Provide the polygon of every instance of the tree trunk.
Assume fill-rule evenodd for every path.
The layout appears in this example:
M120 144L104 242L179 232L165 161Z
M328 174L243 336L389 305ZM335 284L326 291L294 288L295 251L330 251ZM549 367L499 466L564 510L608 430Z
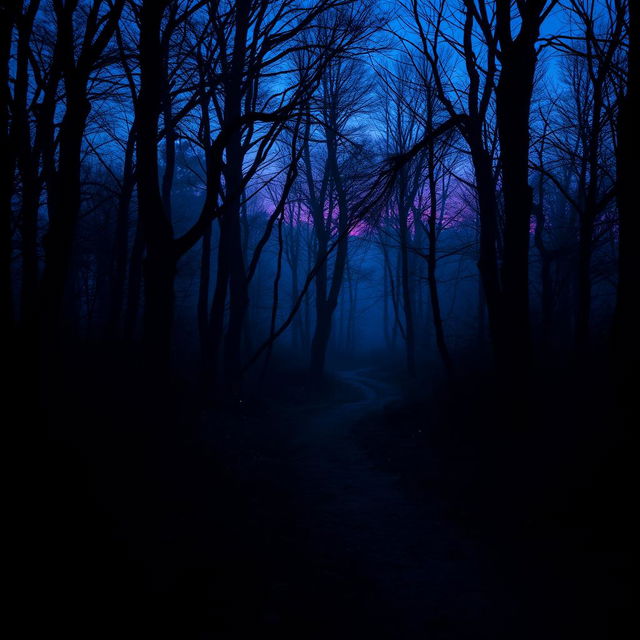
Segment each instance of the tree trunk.
M126 311L124 320L123 337L126 342L131 342L134 338L138 321L142 283L142 269L144 257L144 239L141 222L138 218L129 264Z
M498 239L496 189L491 158L483 145L481 128L473 124L468 138L476 183L478 201L479 235L479 247L478 268L486 306L490 338L497 363L503 360L504 344L501 291L497 249Z
M248 303L248 281L244 262L240 216L241 216L244 151L242 143L242 130L236 125L242 114L242 102L244 93L246 44L250 18L250 1L240 0L235 6L235 31L232 57L229 76L226 80L225 92L224 121L227 126L232 128L225 150L226 160L224 170L225 182L224 241L221 234L221 244L225 243L225 253L227 260L225 268L228 274L229 304L229 319L224 341L223 368L225 376L225 383L233 394L238 394L240 390L241 364L241 343Z
M317 379L322 377L324 370L326 351L331 328L331 322L326 309L327 304L326 299L327 294L328 272L327 260L321 264L315 279L315 310L316 322L313 337L311 342L310 365L310 373L312 377ZM328 239L324 230L324 225L319 229L316 222L316 234L318 238L317 253L318 258L328 251Z
M230 221L230 232L228 237L230 244L229 285L229 318L227 332L225 338L223 366L226 381L234 393L239 393L241 370L241 343L245 317L249 301L248 294L248 286L245 267L243 259L239 218Z
M229 260L227 255L228 247L227 238L224 219L220 219L220 231L218 247L218 256L216 278L216 284L211 304L209 326L210 338L208 358L211 363L211 374L214 375L217 371L220 348L224 331L225 309L229 280L229 273L228 266Z
M144 0L140 15L140 92L137 107L136 119L138 128L137 155L138 209L146 244L146 256L144 264L144 330L143 339L146 365L151 376L160 380L168 376L174 307L174 281L176 265L172 226L164 208L159 183L157 132L162 101L162 80L160 35L162 16L167 3Z
M541 300L541 340L544 348L548 348L550 344L553 317L553 283L551 270L552 262L552 257L549 250L546 246L544 238L546 219L544 208L544 182L541 175L538 182L538 201L535 206L535 222L534 241L541 261L540 272ZM542 156L539 161L542 163Z
M317 324L312 345L310 370L313 377L320 378L324 375L325 358L331 332L333 314L337 306L346 266L348 246L348 204L337 157L337 142L334 131L327 131L327 170L335 188L338 204L338 222L337 229L338 237L335 258L329 291L326 299L322 297L317 307ZM328 243L328 236L319 245L319 250L327 251ZM324 224L322 214L318 213L315 218Z
M437 262L437 197L435 175L435 161L433 143L428 147L428 174L430 205L430 209L428 221L428 231L429 249L427 267L427 275L437 348L446 372L450 377L453 373L453 365L446 341L443 324L436 276Z
M578 256L577 293L578 300L575 330L577 351L579 355L584 355L589 343L589 326L591 306L591 261L593 242L594 220L589 210L582 213L580 220L580 226Z
M175 173L176 157L176 134L173 120L172 109L172 102L169 83L168 51L163 52L163 75L162 108L163 121L165 137L165 152L164 156L165 162L164 170L162 178L162 197L163 205L167 216L171 221L172 217L172 191ZM166 47L168 50L168 42Z
M59 156L58 168L48 188L48 202L49 226L43 242L44 246L45 260L41 286L41 303L43 327L45 334L54 334L62 327L67 319L64 307L67 301L69 278L81 203L81 160L82 144L86 123L91 107L86 91L86 83L81 79L76 83L67 83L66 96L66 109L60 129Z
M22 273L20 311L20 325L22 331L33 339L33 334L37 327L38 309L38 289L39 273L37 243L38 218L40 195L40 184L37 176L32 176L23 181L23 200L20 212L20 225L22 241Z
M68 286L81 202L81 162L83 138L91 106L88 96L88 88L90 76L113 32L122 10L124 0L112 4L102 20L93 20L96 14L89 10L85 24L86 30L79 49L75 26L77 3L53 3L56 16L57 32L51 76L55 77L59 66L64 81L65 93L65 109L58 137L58 169L54 170L54 152L52 147L53 131L49 132L48 150L43 162L48 165L47 176L49 227L44 241L45 263L41 286L41 314L43 333L49 336L58 332L65 320L64 306L67 302ZM55 112L56 93L50 92L48 98L51 102L51 123Z
M310 371L312 378L319 379L323 377L325 368L327 347L331 333L332 318L332 314L325 301L321 306L316 315L316 326L311 346Z
M175 296L174 290L175 262L171 257L173 247L171 243L164 245L155 242L147 245L147 253L144 263L143 271L144 275L144 333L143 337L145 362L154 377L165 380L169 372Z
M627 90L620 109L618 125L617 172L616 194L619 217L619 254L617 299L614 324L613 341L619 375L624 379L626 375L625 392L632 393L632 378L633 364L640 360L639 312L640 254L637 245L640 234L640 219L637 208L637 183L640 170L638 159L638 149L640 145L637 123L637 115L640 111L640 5L633 1L628 3L629 19L629 48Z
M19 215L22 255L22 276L20 302L20 326L25 342L35 343L37 339L38 287L39 274L37 245L38 217L42 184L39 174L39 135L33 143L28 111L30 46L35 16L38 10L39 2L30 2L28 11L22 15L18 27L18 37L14 91L11 143L16 151L18 167L22 186L22 201Z
M133 162L135 147L135 123L129 133L125 153L121 190L119 195L113 255L113 265L107 325L107 336L113 339L118 335L121 328L121 323L124 299L124 293L127 271L127 261L129 245L129 222L130 206L135 186L135 179Z
M245 318L249 301L248 294L248 284L243 252L240 213L241 215L241 191L243 154L241 148L240 132L236 133L227 149L227 162L225 168L225 186L230 202L226 203L220 243L225 243L225 249L221 256L227 261L220 273L228 277L229 313L226 333L224 337L223 370L228 390L235 394L240 393L241 361L241 345Z
M532 192L528 182L529 137L529 123L531 99L536 61L535 38L523 33L503 52L501 74L496 90L496 117L500 147L505 220L503 262L501 270L504 320L502 328L505 340L502 362L503 372L509 374L527 370L530 358L529 296L528 291L528 260L530 225L532 206Z
M400 250L401 262L401 280L403 307L405 319L405 341L407 370L409 375L413 377L416 373L415 352L415 340L414 321L412 303L412 295L409 268L409 246L407 217L408 213L403 205L399 209Z
M9 137L11 92L9 83L11 43L14 24L19 4L13 0L0 4L0 271L0 328L4 341L11 336L14 325L11 267L12 249L12 202L14 182L15 154Z
M207 354L209 347L209 322L208 317L211 259L212 225L213 224L209 223L202 238L202 246L200 268L200 276L197 313L199 334L202 355L206 362Z

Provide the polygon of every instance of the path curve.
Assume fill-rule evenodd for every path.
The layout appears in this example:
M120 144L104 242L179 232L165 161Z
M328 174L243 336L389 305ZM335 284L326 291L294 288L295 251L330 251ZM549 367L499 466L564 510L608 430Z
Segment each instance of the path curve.
M368 415L381 412L385 406L401 397L401 392L369 368L337 372L338 381L356 390L356 398L337 404L293 410L290 417L294 424L291 466L292 507L295 512L295 531L288 533L300 544L301 538L311 565L304 570L327 581L336 599L353 603L353 629L343 635L326 620L327 628L318 637L330 630L334 637L347 637L358 630L360 616L361 629L380 638L481 639L503 637L502 629L496 627L496 621L504 621L506 629L510 616L507 589L497 581L494 569L477 543L446 518L436 496L419 503L404 492L397 477L376 467L353 433L354 424ZM281 590L280 599L286 599L297 586L293 583Z

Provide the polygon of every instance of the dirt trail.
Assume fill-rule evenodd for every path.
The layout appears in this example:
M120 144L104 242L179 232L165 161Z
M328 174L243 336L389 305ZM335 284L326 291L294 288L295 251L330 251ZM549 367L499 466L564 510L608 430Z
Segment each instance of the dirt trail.
M304 618L323 616L315 635L303 634L299 637L355 637L457 639L504 638L514 610L506 586L500 583L495 571L477 543L446 518L437 496L420 503L406 495L394 476L376 467L351 431L359 419L381 410L400 396L400 391L377 376L371 369L338 372L339 381L355 390L355 399L337 404L292 410L290 417L294 424L289 476L285 483L289 490L293 522L281 532L286 547L297 554L298 571L283 574L272 589L268 615L276 622L286 616L293 600Z

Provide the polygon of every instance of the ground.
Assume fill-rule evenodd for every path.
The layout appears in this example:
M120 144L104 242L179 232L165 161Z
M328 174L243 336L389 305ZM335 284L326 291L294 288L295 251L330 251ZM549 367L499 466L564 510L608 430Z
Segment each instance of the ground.
M80 421L69 408L69 424L76 426L47 446L46 483L39 481L38 524L31 532L45 600L40 612L50 626L70 628L69 637L278 638L504 639L592 637L613 638L626 605L627 555L611 543L617 536L588 535L591 522L565 508L574 490L561 485L562 500L549 499L548 483L522 482L522 477L540 477L535 468L553 462L526 445L531 454L504 464L490 432L480 440L455 431L443 438L442 416L411 404L401 378L367 367L339 370L324 389L314 389L298 372L272 380L272 399L203 408L180 418L150 414L142 404L123 422L116 406L98 408L89 396ZM524 444L502 438L502 446L513 452ZM140 432L131 432L131 424L146 425Z

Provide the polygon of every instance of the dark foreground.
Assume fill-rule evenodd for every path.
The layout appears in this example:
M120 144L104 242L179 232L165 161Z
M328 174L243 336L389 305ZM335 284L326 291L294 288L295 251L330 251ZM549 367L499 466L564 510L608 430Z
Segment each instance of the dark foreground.
M371 367L341 370L324 389L311 391L300 375L282 376L270 382L270 401L255 399L233 407L201 408L139 402L133 378L125 385L130 396L105 398L105 389L119 386L103 380L76 381L73 394L58 390L41 415L47 433L36 434L40 445L29 459L23 479L30 499L20 504L17 522L19 567L16 592L29 594L25 620L46 630L81 638L385 638L394 639L623 638L630 613L630 504L631 456L615 416L586 388L572 396L563 386L563 406L538 399L520 423L495 417L488 390L477 384L451 394L435 386L412 397L398 380Z

